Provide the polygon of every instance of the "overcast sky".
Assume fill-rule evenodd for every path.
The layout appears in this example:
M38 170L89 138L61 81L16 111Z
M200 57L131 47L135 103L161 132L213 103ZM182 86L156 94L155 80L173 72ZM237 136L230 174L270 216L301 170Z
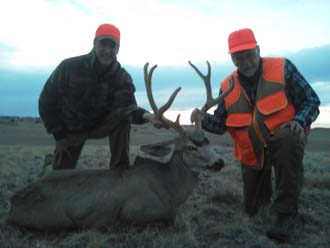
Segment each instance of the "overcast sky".
M275 1L261 0L238 1L232 0L225 1L216 0L114 0L0 0L0 67L21 68L35 68L55 66L65 58L86 53L91 49L95 31L100 23L114 23L121 31L121 47L118 58L123 64L140 65L148 61L154 64L186 64L187 60L198 61L222 61L230 59L227 53L227 38L230 32L242 28L249 27L253 29L261 49L262 54L273 54L290 51L296 51L304 48L321 46L330 43L330 1L326 0L279 0Z

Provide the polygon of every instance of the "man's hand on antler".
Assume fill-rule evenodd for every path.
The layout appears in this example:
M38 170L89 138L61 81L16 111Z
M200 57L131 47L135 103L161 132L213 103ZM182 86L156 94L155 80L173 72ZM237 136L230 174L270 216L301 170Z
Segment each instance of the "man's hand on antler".
M161 119L162 117L161 121L155 114L147 112L143 114L143 118L147 121L151 123L157 128L170 128L170 124L169 120L162 116Z
M200 110L201 109L196 108L192 111L190 118L191 123L195 123L200 122L203 120L205 114Z

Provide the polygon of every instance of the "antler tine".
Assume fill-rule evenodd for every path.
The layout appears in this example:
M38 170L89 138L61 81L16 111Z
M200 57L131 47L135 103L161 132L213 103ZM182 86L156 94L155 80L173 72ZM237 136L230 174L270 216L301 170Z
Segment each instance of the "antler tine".
M206 102L202 108L201 107L201 111L205 112L209 109L207 104L213 100L212 95L212 91L210 82L211 78L211 67L209 61L206 62L208 67L208 70L206 75L203 75L199 69L190 61L188 61L188 62L202 79L204 83L206 89L206 93L207 97Z
M208 71L206 75L203 75L199 69L190 61L187 62L193 67L193 68L197 73L203 80L207 91L207 99L211 99L212 98L210 82L211 72L211 70L210 64L207 60Z
M151 69L149 73L148 74L148 69L149 63L146 63L144 66L144 78L146 87L147 95L150 105L155 114L158 113L158 109L155 102L152 94L151 83L152 75L154 70L156 69L157 65L154 65Z
M148 69L149 63L146 63L144 67L144 76L147 93L147 96L152 109L153 109L156 118L161 121L164 122L162 118L162 116L166 110L168 110L174 101L178 93L181 89L181 87L178 87L171 95L168 100L163 106L158 109L154 100L151 87L152 77L153 71L156 69L157 65L153 66L148 74ZM176 121L174 122L167 120L167 124L181 134L185 132L179 122L180 115L178 115Z
M172 94L166 103L160 108L159 109L158 111L159 115L162 115L172 104L176 97L176 96L181 89L181 87L178 87Z
M220 95L216 98L211 100L207 105L207 110L217 104L218 104L223 101L223 100L232 90L234 86L234 79L232 75L229 79L229 85L228 89L221 93L221 95Z
M228 89L223 93L221 95L214 99L212 96L212 90L210 81L211 77L211 69L210 64L207 60L208 71L206 75L203 75L197 67L189 61L188 60L189 63L194 69L201 78L202 78L206 89L207 99L205 103L201 109L202 112L206 113L210 108L219 103L222 101L223 101L224 97L229 94L229 93L232 89L234 84L232 78L230 78L230 85Z

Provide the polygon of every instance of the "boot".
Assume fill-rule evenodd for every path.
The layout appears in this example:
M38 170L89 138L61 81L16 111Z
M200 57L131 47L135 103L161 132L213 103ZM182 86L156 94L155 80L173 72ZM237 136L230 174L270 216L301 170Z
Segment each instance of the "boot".
M275 222L267 232L267 237L273 239L274 239L280 242L287 242L290 238L294 231L297 224L297 213L293 214L277 214L277 217Z

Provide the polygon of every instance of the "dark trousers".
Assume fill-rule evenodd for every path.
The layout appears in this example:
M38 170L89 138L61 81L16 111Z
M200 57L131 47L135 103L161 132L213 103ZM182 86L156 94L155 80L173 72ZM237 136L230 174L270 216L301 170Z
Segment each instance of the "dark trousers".
M62 169L74 169L78 161L82 150L85 143L87 139L98 139L108 137L109 141L111 155L110 164L110 169L116 169L118 168L123 169L128 168L129 164L129 151L130 129L130 124L127 122L122 120L114 113L109 113L102 123L93 129L86 132L70 134L66 134L68 139L80 136L79 137L80 141L76 144L73 145L68 148L70 156L63 154L62 159L55 159L53 166L53 169L57 170Z
M244 207L247 214L251 215L255 215L262 206L271 202L272 190L272 167L274 168L275 176L275 192L273 200L273 209L280 214L294 214L298 209L298 201L302 189L303 179L303 167L304 141L290 130L290 128L281 128L271 138L266 155L266 164L262 170L256 170L242 164L242 176L244 188Z

